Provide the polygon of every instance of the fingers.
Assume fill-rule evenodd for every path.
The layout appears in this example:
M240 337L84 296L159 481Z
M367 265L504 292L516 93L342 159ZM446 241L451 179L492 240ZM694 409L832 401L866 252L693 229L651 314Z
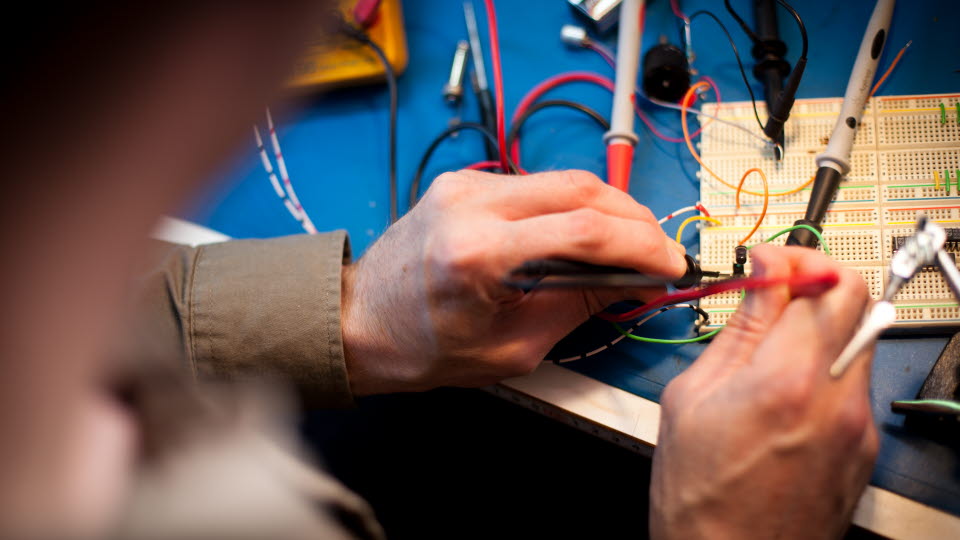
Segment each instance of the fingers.
M752 334L761 334L776 321L782 311L790 301L790 289L784 285L758 289L750 292L746 297L737 313L732 317L728 326L728 330L735 330L729 334L743 333ZM780 250L773 249L769 246L761 245L754 249L751 255L753 266L753 276L767 278L789 278L794 272L794 266L789 258L782 256ZM743 336L737 336L738 340Z
M772 344L778 340L782 343L795 345L813 351L811 361L816 365L816 369L826 374L830 366L849 342L859 325L870 299L866 285L859 274L849 269L842 269L839 273L839 282L833 289L818 297L798 299L789 306L771 330L768 339ZM859 379L867 378L869 371L859 362L844 376ZM770 359L771 369L778 369L780 365L791 361L783 355ZM861 355L861 359L870 355Z
M824 291L822 286L803 289L792 289L785 285L758 289L748 292L738 311L732 316L724 330L716 337L705 355L695 363L691 370L695 370L699 376L720 380L724 374L753 363L756 350L767 337L772 328L777 324L793 299L799 296L818 295ZM753 264L753 277L785 278L800 274L820 275L840 272L840 266L821 253L807 248L760 245L750 251ZM790 352L786 345L779 357Z
M740 309L730 323L736 329L751 333L763 333L775 323L792 298L807 296L817 297L833 287L818 282L789 288L785 286L770 287L749 292ZM751 255L755 277L788 277L800 275L819 276L837 274L842 268L839 264L817 251L800 247L778 247L766 245L761 245L753 249Z
M570 211L580 208L591 208L610 215L656 223L656 219L650 210L636 202L629 194L608 185L590 172L575 170L567 170L533 174L522 176L506 176L474 171L462 171L458 174L470 180L482 182L483 186L478 192L479 202L495 211L506 220L516 220L538 215Z
M627 298L651 299L664 293L665 289L645 288L643 289L631 289L629 294L621 290L612 289L580 290L535 290L526 294L518 308L509 315L515 323L510 325L527 339L542 339L541 346L545 352L564 336L568 334L594 314L602 310L608 305Z
M716 337L710 347L710 354L706 354L690 368L701 376L719 380L722 372L732 371L750 362L753 350L759 344L767 330L774 324L790 301L791 293L787 285L752 290L748 293L737 312L731 317L723 331ZM753 277L786 278L793 274L794 266L789 258L780 255L781 249L761 245L752 250Z
M644 220L634 220L605 214L590 208L582 208L574 211L542 215L508 223L503 237L508 243L504 250L514 267L522 261L544 258L563 258L597 264L623 267L669 278L678 278L686 271L683 248L666 236L659 227Z

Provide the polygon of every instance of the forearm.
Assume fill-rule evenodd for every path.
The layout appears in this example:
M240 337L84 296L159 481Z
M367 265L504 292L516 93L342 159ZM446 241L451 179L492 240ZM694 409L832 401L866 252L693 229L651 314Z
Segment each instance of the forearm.
M269 377L293 381L309 404L321 406L342 406L352 403L344 359L340 318L342 264L350 257L345 232L336 232L323 235L286 237L268 240L241 240L192 248L165 244L157 246L161 254L137 282L136 318L138 330L131 341L135 355L148 356L181 357L184 367L200 378Z

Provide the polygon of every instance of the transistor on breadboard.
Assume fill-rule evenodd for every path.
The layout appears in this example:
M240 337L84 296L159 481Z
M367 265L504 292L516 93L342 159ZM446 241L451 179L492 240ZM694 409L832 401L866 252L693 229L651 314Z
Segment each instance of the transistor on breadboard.
M823 224L823 235L834 259L862 273L875 299L880 296L887 279L887 268L892 254L912 232L917 216L922 213L948 229L947 250L960 255L960 94L875 97L867 103L853 146L850 171L839 190ZM759 166L766 174L771 195L788 191L808 181L816 171L815 156L825 149L841 106L842 98L798 99L785 130L785 157L777 162L771 148L761 148L757 141L738 128L701 116L699 120L704 127L699 145L702 161L726 182L736 183L747 169ZM731 272L736 245L758 220L763 197L742 193L739 211L735 205L735 190L726 187L702 169L699 173L701 202L722 225L703 227L700 232L700 262L704 269ZM939 272L932 268L923 271L900 292L895 301L898 328L960 327L960 308ZM811 186L790 195L770 197L768 214L749 244L760 243L803 217ZM750 101L706 105L702 111L749 128L756 128ZM724 325L742 298L738 292L703 299L701 307L710 314L710 327ZM755 193L762 191L755 177L748 178L743 188ZM771 243L783 244L785 234Z

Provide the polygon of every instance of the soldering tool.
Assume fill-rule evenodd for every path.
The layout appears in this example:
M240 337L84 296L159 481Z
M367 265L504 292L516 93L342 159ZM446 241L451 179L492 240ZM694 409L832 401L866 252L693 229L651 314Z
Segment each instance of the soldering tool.
M616 288L659 287L670 285L679 289L686 289L698 285L706 278L718 278L726 276L719 272L702 270L698 262L690 255L685 255L687 270L681 278L672 280L661 277L644 274L628 268L596 265L575 261L552 259L545 259L529 261L512 270L504 280L506 285L528 291L537 288Z
M603 136L607 147L608 184L624 191L628 190L635 145L639 141L634 129L634 98L638 73L641 41L640 13L644 6L644 0L623 0L620 8L614 98L611 116L611 129Z
M889 31L895 0L878 0L869 22L848 82L840 113L826 149L816 157L817 172L804 218L795 222L795 225L807 225L822 232L821 224L830 204L837 192L842 178L850 171L850 156L854 138L868 97L879 60ZM785 244L805 246L815 248L817 244L817 237L805 229L794 229Z

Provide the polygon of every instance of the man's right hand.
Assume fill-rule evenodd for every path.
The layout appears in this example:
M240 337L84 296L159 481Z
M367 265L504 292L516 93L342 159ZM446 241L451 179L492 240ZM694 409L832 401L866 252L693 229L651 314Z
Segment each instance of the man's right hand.
M870 299L861 276L811 249L761 246L753 250L755 274L770 277L836 271L841 278L836 287L816 297L781 286L752 292L726 327L696 363L669 384L662 395L662 416L658 443L653 460L650 519L652 536L659 538L815 538L840 536L849 524L853 509L869 478L878 447L877 431L873 424L868 394L872 350L863 354L840 379L832 379L827 371L853 334Z

